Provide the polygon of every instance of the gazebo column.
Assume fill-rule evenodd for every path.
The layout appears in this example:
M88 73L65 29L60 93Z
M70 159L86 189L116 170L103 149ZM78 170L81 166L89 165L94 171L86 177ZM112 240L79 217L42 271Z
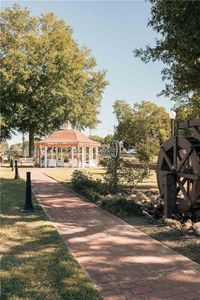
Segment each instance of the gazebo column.
M56 164L58 160L58 146L56 146Z
M98 147L95 147L95 152L96 156L95 154L96 158L96 167L98 164Z
M42 167L42 145L40 145L39 148L39 166Z
M77 165L79 169L80 156L80 151L79 153L80 149L78 145L77 148Z
M85 151L86 152L84 147L82 147L82 168L86 167L85 166L85 153L86 155Z
M89 147L89 165L90 167L92 160L93 162L93 148Z
M45 146L45 154L44 163L44 167L47 168L47 146Z
M73 162L74 156L74 147L72 145L71 150L71 158Z
M63 159L62 152L62 145L60 148L60 155L61 161Z

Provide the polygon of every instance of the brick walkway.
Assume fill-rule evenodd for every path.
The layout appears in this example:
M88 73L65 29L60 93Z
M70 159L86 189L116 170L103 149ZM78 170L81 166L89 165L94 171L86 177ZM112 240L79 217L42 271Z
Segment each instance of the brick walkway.
M84 201L76 195L69 191L61 184L43 174L41 170L32 171L32 176L33 190L45 210L53 223L61 234L77 260L87 271L92 279L96 284L99 291L106 300L139 300L148 299L152 300L161 299L175 300L190 299L200 300L200 265L179 254L146 235L134 227L129 225L89 202Z

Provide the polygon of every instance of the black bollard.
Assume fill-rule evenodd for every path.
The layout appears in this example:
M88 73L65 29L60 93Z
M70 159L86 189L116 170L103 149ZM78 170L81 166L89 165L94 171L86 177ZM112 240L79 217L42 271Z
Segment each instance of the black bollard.
M15 170L14 169L13 158L11 158L10 163L11 171Z
M31 181L31 172L26 172L26 195L24 207L22 210L22 212L30 212L34 211L34 206L32 202L32 198Z
M18 167L17 160L15 160L15 175L14 179L19 179Z

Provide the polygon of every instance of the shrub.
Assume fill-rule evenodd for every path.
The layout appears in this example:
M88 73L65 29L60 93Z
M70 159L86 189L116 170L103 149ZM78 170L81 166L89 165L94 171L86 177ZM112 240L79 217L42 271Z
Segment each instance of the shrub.
M82 171L78 170L75 170L72 175L72 181L71 179L73 189L79 193L80 193L86 197L90 200L94 202L97 202L99 199L100 201L100 194L104 194L107 192L105 183L101 183L103 182L99 179L95 180L93 178Z
M92 188L86 188L88 189L83 189L82 191L82 195L83 195L89 200L92 202L97 203L101 198L100 194L97 192Z
M105 209L111 213L118 216L123 216L140 215L141 213L141 206L138 204L133 200L127 200L127 198L126 197L122 195L121 196L115 195L117 196L109 197L111 198L106 197L101 200L101 207Z
M127 161L123 159L119 159L115 160L110 159L107 164L107 170L104 178L106 183L107 183L109 192L115 194L122 190L124 186L129 186L127 187L133 188L147 176L147 173L144 168L138 169L134 169L132 165Z
M86 174L82 171L79 170L75 170L72 175L72 179L71 180L73 189L78 192L79 192L88 188L93 188L94 186L94 184L92 178Z

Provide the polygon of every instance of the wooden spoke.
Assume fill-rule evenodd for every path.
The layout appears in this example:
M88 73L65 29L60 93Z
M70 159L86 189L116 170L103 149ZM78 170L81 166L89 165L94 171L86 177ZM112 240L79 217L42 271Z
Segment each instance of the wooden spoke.
M183 184L183 187L186 182L186 180L188 184L187 178L184 178L181 182L182 186ZM177 195L180 191L180 187L178 185L177 191Z
M194 149L190 148L182 159L178 167L177 172L179 172L185 163L187 161L193 150Z
M178 175L178 177L182 177L193 180L197 180L200 179L198 176L191 174L189 174L180 172L176 175Z
M191 202L191 200L184 187L182 182L181 182L180 178L177 178L177 182L180 188L180 189L184 196L187 201L189 201L190 204Z
M200 140L200 131L198 127L196 126L192 128L195 136L199 138Z
M172 169L172 164L164 149L162 146L161 150L162 148L163 155L170 169L171 171Z

